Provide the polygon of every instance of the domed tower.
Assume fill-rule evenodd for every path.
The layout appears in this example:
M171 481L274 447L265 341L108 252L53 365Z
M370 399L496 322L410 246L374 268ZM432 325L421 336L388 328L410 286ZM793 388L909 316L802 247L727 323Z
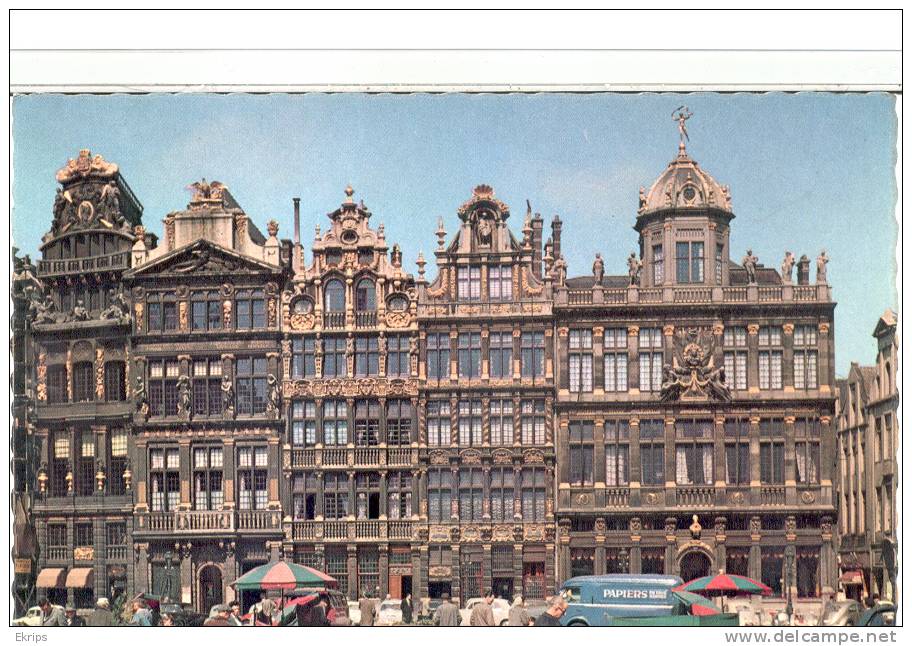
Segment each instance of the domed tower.
M686 148L688 138L685 121L692 115L684 108L673 115L679 125L680 139L678 155L647 190L641 186L637 220L634 228L640 235L640 254L643 264L641 283L645 288L679 284L712 286L728 284L729 254L729 224L733 217L729 187L720 184L688 155Z

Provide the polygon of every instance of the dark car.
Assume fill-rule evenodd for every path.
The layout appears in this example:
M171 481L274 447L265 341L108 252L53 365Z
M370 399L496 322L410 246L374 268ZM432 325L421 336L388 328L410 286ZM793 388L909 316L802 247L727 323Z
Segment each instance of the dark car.
M348 602L344 595L336 589L318 588L298 588L287 594L289 600L301 597L323 596L328 600L331 610L335 611L330 626L350 626L351 622L348 612ZM297 611L291 612L292 605L288 603L288 609L283 611L282 626L298 626L299 613Z
M896 607L892 604L880 604L867 610L859 617L857 627L870 627L895 626Z
M167 614L171 616L174 626L179 627L189 627L202 626L207 617L206 615L195 611L191 606L178 604L161 604L158 614Z

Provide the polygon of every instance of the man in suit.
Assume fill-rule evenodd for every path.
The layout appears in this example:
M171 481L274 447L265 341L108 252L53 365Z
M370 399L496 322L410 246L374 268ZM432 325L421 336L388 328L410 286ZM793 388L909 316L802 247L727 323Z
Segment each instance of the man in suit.
M53 605L45 598L40 598L37 605L41 608L42 618L41 624L43 627L54 626L66 626L66 620L63 609L59 606Z
M86 624L85 620L78 616L75 606L67 605L65 612L65 621L64 625L67 627L84 627Z

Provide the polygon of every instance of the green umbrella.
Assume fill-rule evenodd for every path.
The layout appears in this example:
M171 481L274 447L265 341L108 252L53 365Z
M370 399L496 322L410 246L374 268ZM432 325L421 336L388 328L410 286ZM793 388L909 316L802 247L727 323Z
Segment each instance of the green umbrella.
M337 584L336 580L328 575L313 568L285 561L276 561L253 569L239 578L232 584L238 591L249 590L277 590L288 591L300 587L336 588Z

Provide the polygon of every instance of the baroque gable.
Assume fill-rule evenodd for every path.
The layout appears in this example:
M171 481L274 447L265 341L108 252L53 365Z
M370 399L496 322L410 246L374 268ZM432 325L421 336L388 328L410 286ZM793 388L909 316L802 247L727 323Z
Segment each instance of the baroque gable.
M221 278L228 275L268 273L273 274L281 272L280 268L260 260L243 255L207 240L199 240L195 242L171 252L155 260L137 267L128 273L130 277L141 278L150 276L189 277L210 276Z

